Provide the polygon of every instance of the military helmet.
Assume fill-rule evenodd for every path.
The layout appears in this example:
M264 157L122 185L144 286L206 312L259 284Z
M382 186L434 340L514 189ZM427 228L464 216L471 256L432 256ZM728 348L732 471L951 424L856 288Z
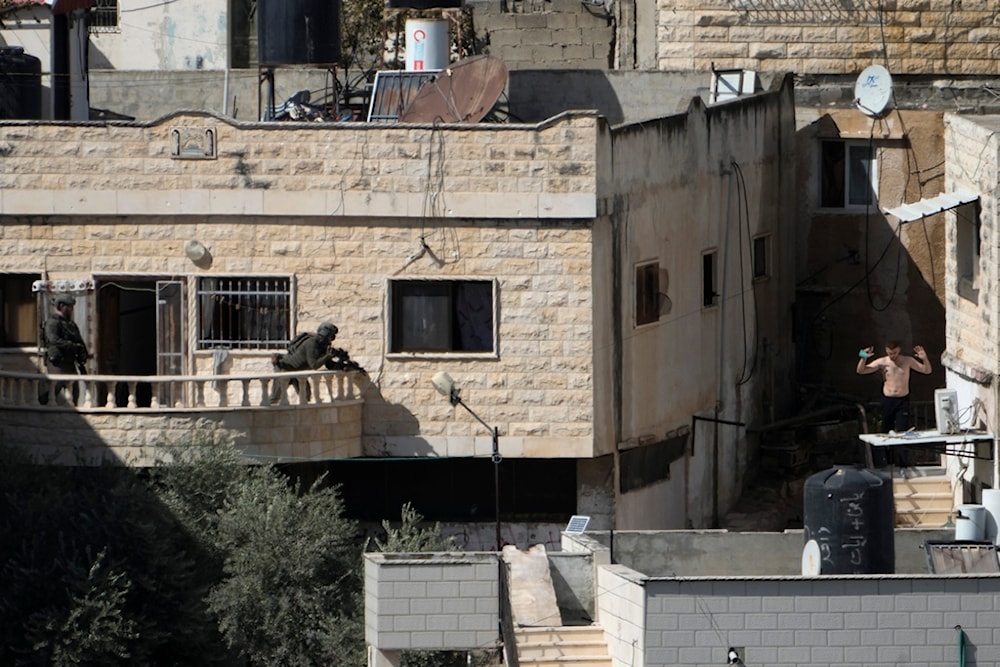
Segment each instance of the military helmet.
M54 298L54 303L57 308L64 304L74 306L76 302L76 298L71 295L67 294L59 294Z
M331 338L337 335L339 330L333 323L329 322L324 322L318 327L317 331L318 335L325 338Z

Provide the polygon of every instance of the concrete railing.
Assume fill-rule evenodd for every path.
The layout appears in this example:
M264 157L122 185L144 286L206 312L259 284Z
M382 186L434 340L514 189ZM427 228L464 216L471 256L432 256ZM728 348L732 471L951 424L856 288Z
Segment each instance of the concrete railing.
M355 371L311 371L300 372L223 375L124 376L118 375L70 375L0 372L0 409L64 410L70 408L82 411L182 411L250 408L275 406L328 404L359 399L365 375ZM297 384L300 389L308 384L309 391L288 391L289 384ZM276 401L270 399L276 382L278 386Z

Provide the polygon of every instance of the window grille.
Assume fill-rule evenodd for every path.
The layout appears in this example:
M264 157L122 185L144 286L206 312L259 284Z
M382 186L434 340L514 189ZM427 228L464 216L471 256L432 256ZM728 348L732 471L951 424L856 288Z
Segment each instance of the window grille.
M113 32L119 32L119 11L118 0L94 0L94 4L91 8L88 25L90 33Z
M198 290L199 324L198 349L226 348L231 349L280 349L285 347L290 339L292 299L290 278L272 277L207 277L199 279Z

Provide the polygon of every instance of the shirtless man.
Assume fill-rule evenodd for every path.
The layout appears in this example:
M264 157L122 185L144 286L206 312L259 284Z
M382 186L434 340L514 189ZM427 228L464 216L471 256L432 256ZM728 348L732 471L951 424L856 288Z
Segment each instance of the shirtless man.
M859 356L856 370L858 374L865 375L879 372L883 373L883 389L882 410L883 428L887 431L904 432L910 428L910 417L909 382L911 369L923 374L929 374L933 371L931 364L923 348L918 345L914 347L914 356L901 355L901 343L896 340L889 340L885 347L886 357L872 358L874 347L866 347Z

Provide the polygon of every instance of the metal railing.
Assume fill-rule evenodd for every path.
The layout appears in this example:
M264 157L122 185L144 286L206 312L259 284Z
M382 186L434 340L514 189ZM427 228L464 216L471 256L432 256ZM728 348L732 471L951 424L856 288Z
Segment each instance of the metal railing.
M513 618L510 600L510 581L509 564L504 561L501 553L497 553L499 580L499 620L502 657L507 667L519 667L519 662Z
M157 411L272 407L294 405L320 405L360 399L362 373L353 371L308 371L298 372L232 375L162 376L72 375L0 372L0 408L15 409L72 409L92 411ZM299 390L288 391L289 384L297 384Z

